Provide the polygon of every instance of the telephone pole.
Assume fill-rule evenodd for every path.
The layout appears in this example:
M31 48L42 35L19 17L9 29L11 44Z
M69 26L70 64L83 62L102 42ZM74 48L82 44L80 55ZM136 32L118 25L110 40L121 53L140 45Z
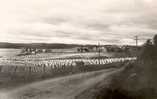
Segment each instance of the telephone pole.
M136 46L137 47L138 46L138 42L139 38L138 36L135 36Z
M100 51L101 53L100 48L100 42L98 42L98 51L99 57L98 55L99 65L100 63L100 53L101 55Z
M99 57L100 59L100 43L99 41L98 45Z

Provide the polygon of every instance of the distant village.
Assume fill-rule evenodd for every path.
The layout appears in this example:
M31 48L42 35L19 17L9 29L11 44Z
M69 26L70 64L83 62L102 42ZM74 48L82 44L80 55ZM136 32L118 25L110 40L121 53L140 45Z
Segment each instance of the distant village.
M84 46L71 48L65 49L52 49L36 48L29 48L31 47L22 48L20 56L21 55L27 55L31 54L44 53L60 52L77 52L81 53L88 52L115 52L119 53L124 52L128 53L126 52L131 52L135 50L139 49L139 47L133 46L126 46L110 45L106 45L102 46Z

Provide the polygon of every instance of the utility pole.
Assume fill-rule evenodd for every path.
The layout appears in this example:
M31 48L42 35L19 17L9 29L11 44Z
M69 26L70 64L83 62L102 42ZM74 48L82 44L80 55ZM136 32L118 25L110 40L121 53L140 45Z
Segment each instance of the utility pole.
M101 55L100 51L101 53L100 48L100 42L98 42L98 51L99 57L98 55L99 63L100 65L100 53Z
M137 48L138 44L138 40L139 40L138 36L135 36L136 46Z
M100 58L100 43L99 41L98 46L99 56Z

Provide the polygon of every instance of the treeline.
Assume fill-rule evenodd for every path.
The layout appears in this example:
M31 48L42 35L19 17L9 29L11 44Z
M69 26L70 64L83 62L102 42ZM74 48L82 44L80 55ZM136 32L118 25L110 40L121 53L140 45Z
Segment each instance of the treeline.
M57 43L12 43L4 42L0 42L0 48L37 48L44 49L42 48L47 49L64 49L68 48L81 47L93 47L98 46L93 44L94 45L85 44L87 45L75 44L71 44Z
M58 48L62 49L67 48L71 48L80 46L82 45L73 44L69 44L55 43L2 43L1 41L0 46L0 48L39 48L54 49L60 49Z

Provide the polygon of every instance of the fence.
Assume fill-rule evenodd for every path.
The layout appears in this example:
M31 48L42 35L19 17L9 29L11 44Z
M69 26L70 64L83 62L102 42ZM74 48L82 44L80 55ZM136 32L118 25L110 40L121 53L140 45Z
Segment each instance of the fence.
M45 72L43 73L50 72L58 70L63 70L68 68L68 69L72 68L77 67L76 61L77 62L83 62L84 66L93 65L102 65L118 62L122 62L127 61L136 60L136 57L129 57L125 58L114 58L98 59L55 59L51 60L35 61L23 61L13 60L15 61L8 60L1 62L0 63L1 64L0 67L0 72L18 73L40 73Z

